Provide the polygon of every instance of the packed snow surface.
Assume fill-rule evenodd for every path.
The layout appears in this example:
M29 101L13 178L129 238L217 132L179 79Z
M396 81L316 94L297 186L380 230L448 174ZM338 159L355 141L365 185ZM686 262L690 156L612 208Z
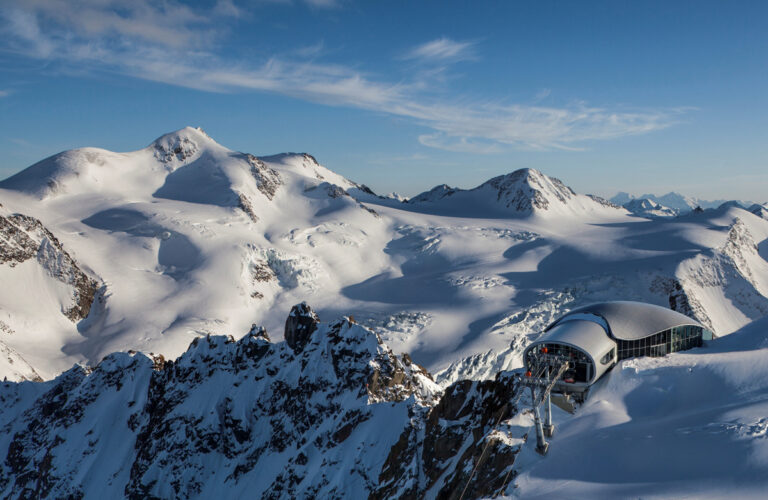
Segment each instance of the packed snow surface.
M706 347L661 358L642 358L623 361L595 386L587 402L572 416L556 409L554 413L557 429L546 458L536 455L530 442L516 462L521 472L512 496L522 498L549 498L563 496L584 498L764 498L768 487L768 319L761 319L726 337L714 340Z

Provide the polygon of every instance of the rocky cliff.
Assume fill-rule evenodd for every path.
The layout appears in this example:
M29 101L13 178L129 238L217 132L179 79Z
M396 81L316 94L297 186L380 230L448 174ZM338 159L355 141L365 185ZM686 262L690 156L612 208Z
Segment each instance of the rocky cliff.
M483 458L467 491L466 499L495 492L514 475L511 468L524 436L508 437L502 425L518 411L509 405L517 386L509 373L485 382L460 381L443 391L425 370L406 356L396 356L374 333L348 318L321 324L310 307L302 303L291 311L286 327L293 342L271 342L264 328L255 327L239 341L223 336L198 337L184 354L174 361L132 352L111 354L93 369L76 366L50 382L0 384L0 494L6 498L93 498L98 497L161 498L247 495L256 498L354 498L423 497L428 491L440 498L453 498L469 481L468 471L482 453Z

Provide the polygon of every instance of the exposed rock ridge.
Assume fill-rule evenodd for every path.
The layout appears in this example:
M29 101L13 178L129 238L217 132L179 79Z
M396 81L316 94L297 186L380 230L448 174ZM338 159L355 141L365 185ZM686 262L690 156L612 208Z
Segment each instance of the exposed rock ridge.
M154 155L157 159L166 164L175 163L182 163L198 155L201 150L199 140L213 141L202 129L198 128L187 127L178 131L164 135L154 141L150 147L153 149Z
M12 267L33 258L54 278L73 287L73 304L62 312L70 321L77 322L88 315L99 284L84 272L67 252L57 238L35 218L21 214L12 214L7 216L0 215L0 265L7 264Z
M502 372L492 381L459 381L449 386L437 405L431 408L424 419L414 418L412 424L405 430L387 458L379 478L380 486L369 498L393 498L416 499L431 495L438 499L457 499L464 491L466 499L493 496L508 485L516 477L513 468L516 456L528 433L504 424L496 429L496 424L512 418L519 410L511 405L518 389L510 372Z
M752 235L747 227L741 219L736 217L729 230L727 240L721 251L725 255L732 259L740 274L751 283L756 286L754 276L747 260L747 255L758 256L758 247Z
M260 159L250 154L245 154L244 156L250 167L250 171L257 183L257 187L260 192L270 200L274 198L278 189L283 183L281 176L275 169L269 167Z
M553 198L563 204L575 196L574 192L557 178L548 177L533 169L521 169L511 173L493 178L475 189L480 189L487 185L491 186L497 190L497 200L517 212L529 213L536 209L547 210Z
M395 356L373 332L347 318L331 323L318 323L299 352L285 342L271 343L265 330L255 326L239 341L223 336L200 337L175 361L123 353L112 354L91 370L76 366L53 381L32 385L0 383L0 448L5 454L0 465L0 494L4 497L78 497L96 494L107 497L152 498L244 495L265 498L348 498L421 497L431 488L438 498L448 498L465 484L470 466L488 441L489 448L468 491L471 498L497 491L504 478L515 477L510 468L524 438L509 438L504 421L517 412L508 405L517 387L508 373L490 382L456 382L443 393L428 373L405 356ZM315 320L310 307L296 306L297 318ZM495 433L489 432L500 419L503 423Z

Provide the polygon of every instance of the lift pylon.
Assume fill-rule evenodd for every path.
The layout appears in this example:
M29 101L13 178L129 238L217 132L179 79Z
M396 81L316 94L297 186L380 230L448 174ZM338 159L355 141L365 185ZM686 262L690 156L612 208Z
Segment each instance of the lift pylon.
M537 442L536 451L542 455L546 455L549 445L545 438L551 438L554 433L554 426L552 422L551 393L554 386L569 366L570 362L566 357L550 355L543 353L536 360L535 364L522 380L522 384L530 388L532 406L536 431ZM545 419L542 424L540 406L545 402ZM537 374L535 378L532 373Z

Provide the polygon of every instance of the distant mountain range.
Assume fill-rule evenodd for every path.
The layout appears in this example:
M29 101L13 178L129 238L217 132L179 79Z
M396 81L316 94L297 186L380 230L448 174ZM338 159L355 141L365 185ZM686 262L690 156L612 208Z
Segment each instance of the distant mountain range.
M680 215L698 209L712 209L717 208L727 203L731 203L746 209L758 204L753 202L737 200L727 200L723 199L710 201L686 196L673 191L660 196L652 194L644 194L637 197L626 192L620 192L610 199L611 202L621 206L638 215L661 217Z

